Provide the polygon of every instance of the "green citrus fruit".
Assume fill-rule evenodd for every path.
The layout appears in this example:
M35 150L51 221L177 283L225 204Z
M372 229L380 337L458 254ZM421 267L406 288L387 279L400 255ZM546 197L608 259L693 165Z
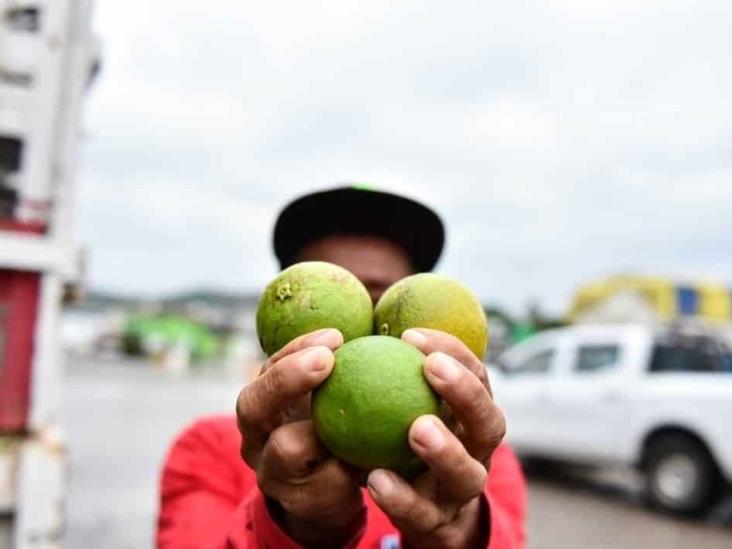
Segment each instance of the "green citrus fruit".
M379 300L374 311L375 333L400 337L402 332L410 328L429 328L449 333L460 339L478 357L482 359L486 352L488 341L488 332L486 316L480 303L473 293L459 282L447 277L431 273L421 273L404 278L390 286Z
M352 465L367 471L376 468L389 468L410 479L423 468L422 462L412 451L408 442L408 431L414 419L425 414L440 414L441 400L424 378L422 367L425 356L419 350L397 338L381 336L367 336L350 341L336 350L334 368L325 382L313 392L312 415L316 431L325 445L335 456Z
M370 334L373 326L372 302L364 285L348 270L327 262L302 262L286 268L266 287L259 301L256 317L257 334L263 351L270 356L296 337L318 329L335 328L341 331L345 341Z

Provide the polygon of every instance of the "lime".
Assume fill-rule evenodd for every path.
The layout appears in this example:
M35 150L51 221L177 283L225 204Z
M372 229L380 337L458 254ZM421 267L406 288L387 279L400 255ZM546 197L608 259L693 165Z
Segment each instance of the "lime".
M408 444L408 431L414 419L425 414L440 414L441 400L424 378L422 367L425 356L419 350L397 338L381 336L367 336L348 342L335 351L335 361L332 373L323 384L313 392L312 415L317 433L325 445L335 456L352 465L367 471L376 468L389 468L409 478L421 470L423 466Z
M473 293L459 282L447 277L431 273L421 273L404 278L390 286L379 300L374 311L375 333L400 337L403 332L410 328L429 328L450 333L465 343L479 359L484 357L488 342L488 332L486 316L480 303Z
M346 341L371 333L373 324L372 301L364 285L349 271L336 265L324 262L303 262L291 266L281 272L265 289L259 301L256 317L257 333L261 347L267 355L271 355L298 336L321 328L335 328L341 331Z

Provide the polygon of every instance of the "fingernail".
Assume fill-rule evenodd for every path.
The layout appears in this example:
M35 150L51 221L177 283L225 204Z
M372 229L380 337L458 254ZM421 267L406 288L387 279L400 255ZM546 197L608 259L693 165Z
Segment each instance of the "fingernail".
M437 352L431 355L431 359L429 365L429 372L444 381L450 382L456 380L460 374L460 367L452 358L445 354L440 352Z
M382 497L387 496L394 490L394 483L386 472L377 469L371 472L367 481L370 488L378 495Z
M409 329L402 333L401 338L405 341L417 347L420 347L426 343L427 337L421 332L415 329Z
M341 334L338 330L330 328L326 328L321 331L314 339L314 344L329 347L333 346L333 347L341 345L343 342L343 338Z
M423 416L417 419L411 430L414 441L426 448L432 450L439 450L443 445L445 440L444 436L432 418Z
M313 347L307 350L303 356L303 360L305 361L307 369L317 372L325 369L330 366L333 360L333 355L329 349L321 346L322 347Z

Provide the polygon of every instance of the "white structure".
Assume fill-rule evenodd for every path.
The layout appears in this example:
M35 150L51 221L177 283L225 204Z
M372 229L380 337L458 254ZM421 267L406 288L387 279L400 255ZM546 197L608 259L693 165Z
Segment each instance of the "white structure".
M64 283L77 277L78 258L71 233L74 196L74 171L81 102L85 89L96 71L98 47L90 32L91 0L0 0L0 277L0 282L22 278L30 299L11 298L16 302L5 304L6 324L0 324L0 333L7 327L10 336L0 348L0 361L6 360L0 407L0 479L0 515L10 518L0 519L0 541L20 549L58 546L63 525L64 469L64 446L57 427L60 395L61 355L58 340L58 320ZM30 340L33 345L26 364L10 356L9 346L25 335L18 317L32 317ZM11 398L25 406L10 413L3 407Z
M732 410L732 351L716 334L687 331L658 331L643 325L594 325L573 327L543 332L511 348L500 360L500 367L490 374L497 401L506 412L510 442L524 455L591 464L618 464L636 467L643 475L649 500L657 506L676 512L696 513L713 504L727 482L732 481L732 441L729 415Z
M595 307L576 315L574 322L580 324L586 323L590 324L615 323L639 323L651 325L659 325L664 321L645 296L639 291L635 289L626 289L617 292L602 302L598 303Z

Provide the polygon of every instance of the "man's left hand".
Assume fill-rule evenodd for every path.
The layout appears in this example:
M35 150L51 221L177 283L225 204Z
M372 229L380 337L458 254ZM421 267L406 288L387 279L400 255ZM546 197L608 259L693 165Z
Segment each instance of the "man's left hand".
M419 328L405 331L401 337L427 355L424 365L425 378L449 406L451 417L446 419L450 429L439 418L429 415L419 417L412 424L409 433L409 441L413 450L430 468L410 484L394 472L381 469L372 471L368 478L368 488L373 499L400 531L405 542L413 547L486 547L489 527L487 510L483 508L482 495L492 454L505 435L505 422L503 414L493 401L484 364L459 340L444 332Z

